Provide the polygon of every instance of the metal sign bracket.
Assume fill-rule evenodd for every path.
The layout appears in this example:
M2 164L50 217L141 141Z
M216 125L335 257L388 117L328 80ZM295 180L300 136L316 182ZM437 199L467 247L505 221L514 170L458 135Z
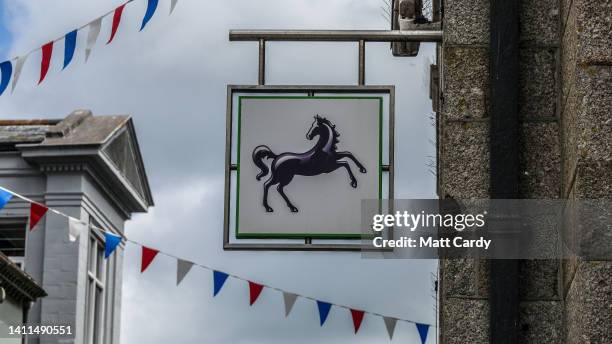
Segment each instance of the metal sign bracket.
M404 30L400 31L396 30L230 30L229 35L229 41L259 41L258 85L265 85L266 41L283 41L342 42L358 42L358 85L365 85L365 48L366 42L442 42L442 31L436 26L431 26L431 29L423 30Z

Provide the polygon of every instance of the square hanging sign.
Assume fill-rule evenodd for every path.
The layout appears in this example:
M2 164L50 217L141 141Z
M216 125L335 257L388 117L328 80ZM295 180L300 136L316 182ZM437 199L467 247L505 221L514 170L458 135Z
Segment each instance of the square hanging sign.
M384 115L385 93L387 100L393 89L367 86L336 89L329 87L303 89L299 87L285 89L262 86L255 92L231 89L227 104L237 109L228 110L228 142L226 179L226 242L231 231L235 239L362 239L361 220L362 200L389 197L389 186L384 186L382 181L391 182L391 176L382 177L390 170L389 157L389 130L384 130L384 124L389 122L389 111Z

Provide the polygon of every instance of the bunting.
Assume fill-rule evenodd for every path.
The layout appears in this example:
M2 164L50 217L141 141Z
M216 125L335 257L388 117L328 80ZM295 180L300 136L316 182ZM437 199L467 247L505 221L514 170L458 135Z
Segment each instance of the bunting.
M31 231L45 214L47 212L48 208L40 204L33 202L31 203L30 204L30 218L29 223L30 221L29 230Z
M361 325L365 312L361 310L350 309L351 314L354 327L355 334L357 333Z
M415 323L421 342L423 344L426 342L429 328L430 325L426 324L419 323Z
M13 92L15 88L20 77L23 66L25 63L27 59L28 55L27 54L23 56L20 56L16 58L15 67L12 84L11 88L11 92Z
M287 292L283 292L283 297L285 309L285 317L288 317L297 299L298 295L296 294L291 293Z
M82 232L86 232L87 230L87 224L83 222L80 220L73 218L69 218L69 239L71 242L75 242L78 238Z
M389 336L389 339L392 340L397 320L396 318L387 317L383 317L384 322Z
M326 302L316 300L319 313L320 322L320 326L323 326L329 314L331 308L331 304Z
M50 64L51 56L52 58L53 46L54 42L50 41L41 47L42 53L41 63L39 84L43 81L48 71Z
M171 0L170 13L171 14L172 14L177 4L178 0Z
M42 57L41 60L38 84L42 83L48 73L52 59L54 43L63 39L64 43L64 54L62 64L62 70L68 67L73 60L76 50L78 31L86 27L88 28L85 47L85 62L89 60L92 51L99 37L103 19L112 14L111 32L108 40L105 44L110 44L115 38L119 28L126 5L137 0L127 0L121 5L91 21L87 24L71 31L62 36L47 43L25 54L3 62L0 61L0 97L4 92L10 83L11 85L11 93L14 92L21 75L22 69L29 55L34 52L41 50ZM141 1L147 1L147 6L140 27L140 31L142 31L155 14L157 9L159 0L138 0ZM179 0L170 0L170 15L173 12Z
M219 292L223 286L229 275L225 273L220 271L214 270L213 273L213 277L214 287L213 296L216 296Z
M117 247L121 242L121 237L110 233L108 232L104 232L105 242L105 259L106 259L114 252Z
M195 264L191 262L186 260L181 259L177 259L177 283L176 281L177 286L181 283L184 278L191 269L193 266Z
M146 12L141 25L140 31L142 31L146 25L150 20L153 16L157 8L158 2L158 0L148 0Z
M271 287L220 271L207 266L195 263L158 250L99 228L33 201L12 191L0 186L0 210L15 196L30 203L30 229L32 229L48 211L67 218L69 222L69 241L76 241L81 234L91 229L104 235L105 259L110 257L123 240L141 246L141 273L145 271L160 253L177 260L177 266L176 285L178 286L194 266L213 271L213 296L217 295L230 277L248 282L249 292L249 302L251 306L257 301L265 287L281 292L283 296L285 318L288 317L292 310L298 297L302 297L316 302L320 326L324 325L329 315L331 309L334 305L349 310L355 334L359 332L366 313L382 318L390 340L392 341L398 320L415 324L421 344L426 343L430 325L409 320L390 317L345 306L317 300L310 297L288 292L278 288Z
M12 73L12 65L11 61L6 61L1 63L0 64L0 95L3 95L2 94L8 86L10 82L10 80Z
M141 273L145 271L149 266L152 262L159 252L158 250L154 249L144 246L142 246L142 250L141 269Z
M76 46L77 33L78 31L77 30L73 30L65 35L64 43L64 58L63 65L62 69L64 69L69 65L73 58Z
M107 42L107 44L111 43L114 38L120 23L122 16L123 10L125 6L125 4L118 6L114 11L112 25L110 38Z
M13 194L3 189L0 189L0 209L1 211L10 200L13 196Z
M249 301L251 306L255 303L262 291L264 286L260 284L249 281L248 280L249 290L249 295L250 301Z
M101 27L101 23L102 17L96 19L89 23L89 30L86 43L85 57L85 61L87 62L91 53L92 49L96 42L100 32Z

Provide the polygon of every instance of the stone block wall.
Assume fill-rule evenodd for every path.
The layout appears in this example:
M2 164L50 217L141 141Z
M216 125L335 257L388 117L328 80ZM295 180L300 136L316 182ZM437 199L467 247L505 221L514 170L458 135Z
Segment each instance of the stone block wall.
M612 193L612 45L611 34L612 0L521 0L520 5L520 66L519 115L521 120L520 141L520 197L525 198L550 199L565 198L610 198ZM468 199L489 198L488 104L489 100L489 0L443 0L443 42L438 48L438 62L440 74L440 110L438 114L438 189L440 198ZM576 259L568 262L554 260L522 261L520 265L520 343L612 343L610 327L612 323L612 262L589 262ZM440 343L489 343L488 266L487 261L467 259L440 262Z
M610 199L612 195L612 6L611 0L561 0L562 17L560 25L562 85L559 112L563 135L562 159L563 181L563 196L572 199ZM564 321L565 319L564 336L566 343L612 343L612 261L591 261L575 258L563 262L563 295L565 302ZM569 228L570 236L580 238L582 233L570 233L577 228Z

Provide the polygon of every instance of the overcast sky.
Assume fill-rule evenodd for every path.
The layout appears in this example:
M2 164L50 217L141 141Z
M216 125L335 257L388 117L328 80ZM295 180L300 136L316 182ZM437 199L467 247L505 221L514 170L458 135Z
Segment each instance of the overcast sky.
M36 86L40 60L39 52L30 56L15 94L0 97L1 118L62 118L76 108L89 108L97 115L128 114L133 116L156 204L148 213L135 216L127 225L126 236L150 246L213 267L314 298L426 323L435 323L431 273L436 269L436 261L363 260L358 253L250 252L223 252L222 243L225 99L226 84L256 84L257 74L257 50L255 42L228 42L229 28L386 29L388 25L381 15L381 0L181 0L172 16L168 16L169 0L160 0L158 12L143 32L137 32L147 1L137 0L127 6L115 41L106 47L111 17L103 22L102 33L86 65L84 61L84 39L87 31L81 31L73 64L61 72L63 43L57 45L49 74L42 85ZM359 334L354 336L350 315L346 309L333 308L324 327L320 327L315 303L299 298L289 318L285 320L281 294L266 289L252 308L248 304L247 283L229 279L219 296L213 299L211 273L194 268L179 287L175 287L176 262L161 255L142 276L139 272L140 248L128 244L125 258L121 334L123 343L389 343L382 319L366 315ZM393 58L386 43L367 44L367 83L396 85L396 198L435 198L435 180L426 166L435 154L434 129L430 120L431 104L428 98L428 67L433 58L433 46L425 44L417 58ZM123 1L113 0L78 1L60 0L0 0L0 59L19 55L88 22ZM356 84L357 51L354 43L268 43L268 84ZM412 324L398 323L393 343L419 343L417 331ZM428 343L435 342L432 328Z

